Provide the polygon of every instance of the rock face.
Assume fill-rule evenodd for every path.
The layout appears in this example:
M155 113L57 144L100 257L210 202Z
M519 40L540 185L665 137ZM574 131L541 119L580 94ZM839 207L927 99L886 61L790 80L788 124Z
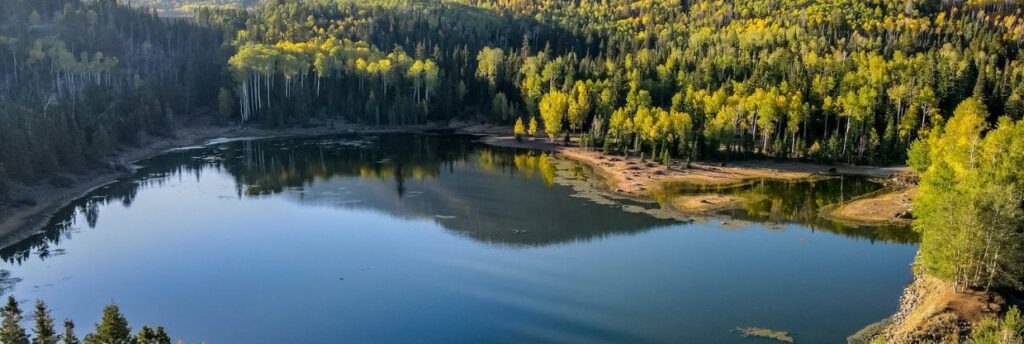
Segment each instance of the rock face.
M926 341L941 342L954 338L962 339L969 335L973 325L987 317L996 316L1005 304L1005 299L994 293L979 291L954 292L950 283L928 276L918 276L905 290L900 300L900 307L896 314L882 322L883 326L873 325L881 328L867 338L860 336L850 337L850 343L859 342L866 339L880 339L889 344L918 343ZM863 332L869 332L866 328Z

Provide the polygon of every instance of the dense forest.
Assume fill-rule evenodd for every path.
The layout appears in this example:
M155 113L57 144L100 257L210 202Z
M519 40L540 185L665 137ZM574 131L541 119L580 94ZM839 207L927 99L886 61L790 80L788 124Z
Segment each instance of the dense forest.
M238 99L238 106L221 105L225 113L239 112L244 120L273 125L301 124L313 113L331 114L368 124L406 124L464 116L511 124L517 118L539 118L547 135L555 139L578 133L582 145L654 157L704 159L734 154L810 158L824 161L885 164L903 162L908 146L920 133L944 121L961 101L973 96L983 101L991 112L990 123L1003 114L1018 119L1024 110L1024 77L1018 52L1024 33L1019 3L1000 1L829 1L368 1L267 1L253 14L231 42L237 53L229 60L236 84L221 91L224 99Z
M0 141L5 145L0 151L0 195L6 194L11 182L35 183L59 172L82 171L105 161L103 157L118 146L143 142L148 136L168 136L174 134L174 128L183 118L200 115L203 109L214 102L229 51L221 46L224 35L220 30L179 21L164 20L145 10L128 8L112 0L82 2L74 0L13 0L0 2L0 44L4 52L0 57Z

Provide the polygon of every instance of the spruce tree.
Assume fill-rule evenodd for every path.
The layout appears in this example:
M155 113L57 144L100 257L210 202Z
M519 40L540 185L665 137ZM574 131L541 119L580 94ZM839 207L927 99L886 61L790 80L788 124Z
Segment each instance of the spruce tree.
M0 327L0 343L9 344L29 344L29 338L25 331L19 324L22 319L22 312L13 296L9 296L7 305L2 308L2 327Z
M59 339L54 328L54 322L45 304L42 300L37 300L35 305L34 320L35 318L34 337L31 342L34 344L56 344Z
M139 344L171 344L171 339L167 334L162 326L157 327L155 330L148 326L143 326L140 330L138 335L137 342Z
M126 344L133 343L134 339L131 333L131 329L126 319L120 311L116 304L109 304L104 309L101 322L97 324L94 332L85 337L84 343L89 344Z
M79 344L80 342L74 332L74 323L69 319L64 319L64 332L61 338L64 344Z

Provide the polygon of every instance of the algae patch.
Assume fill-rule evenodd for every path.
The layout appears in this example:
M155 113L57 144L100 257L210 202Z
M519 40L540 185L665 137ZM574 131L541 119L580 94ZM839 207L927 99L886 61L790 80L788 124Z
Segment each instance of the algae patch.
M781 342L790 343L794 343L794 339L788 332L784 331L770 330L772 329L753 327L748 327L746 328L737 328L736 330L744 337L755 337L773 339Z

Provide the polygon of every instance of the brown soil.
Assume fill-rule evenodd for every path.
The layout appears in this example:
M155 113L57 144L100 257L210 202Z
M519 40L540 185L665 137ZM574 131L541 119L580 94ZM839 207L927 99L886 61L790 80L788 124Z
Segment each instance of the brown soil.
M996 316L1005 303L1003 298L993 293L978 291L954 292L951 284L930 276L919 276L905 291L900 303L900 310L889 320L889 324L876 336L891 344L908 343L916 343L928 341L943 342L966 335L972 326L986 318Z
M856 200L838 207L829 213L830 218L844 223L874 225L889 224L908 224L912 219L910 215L912 206L911 201L917 190L916 186L903 189L884 193Z

